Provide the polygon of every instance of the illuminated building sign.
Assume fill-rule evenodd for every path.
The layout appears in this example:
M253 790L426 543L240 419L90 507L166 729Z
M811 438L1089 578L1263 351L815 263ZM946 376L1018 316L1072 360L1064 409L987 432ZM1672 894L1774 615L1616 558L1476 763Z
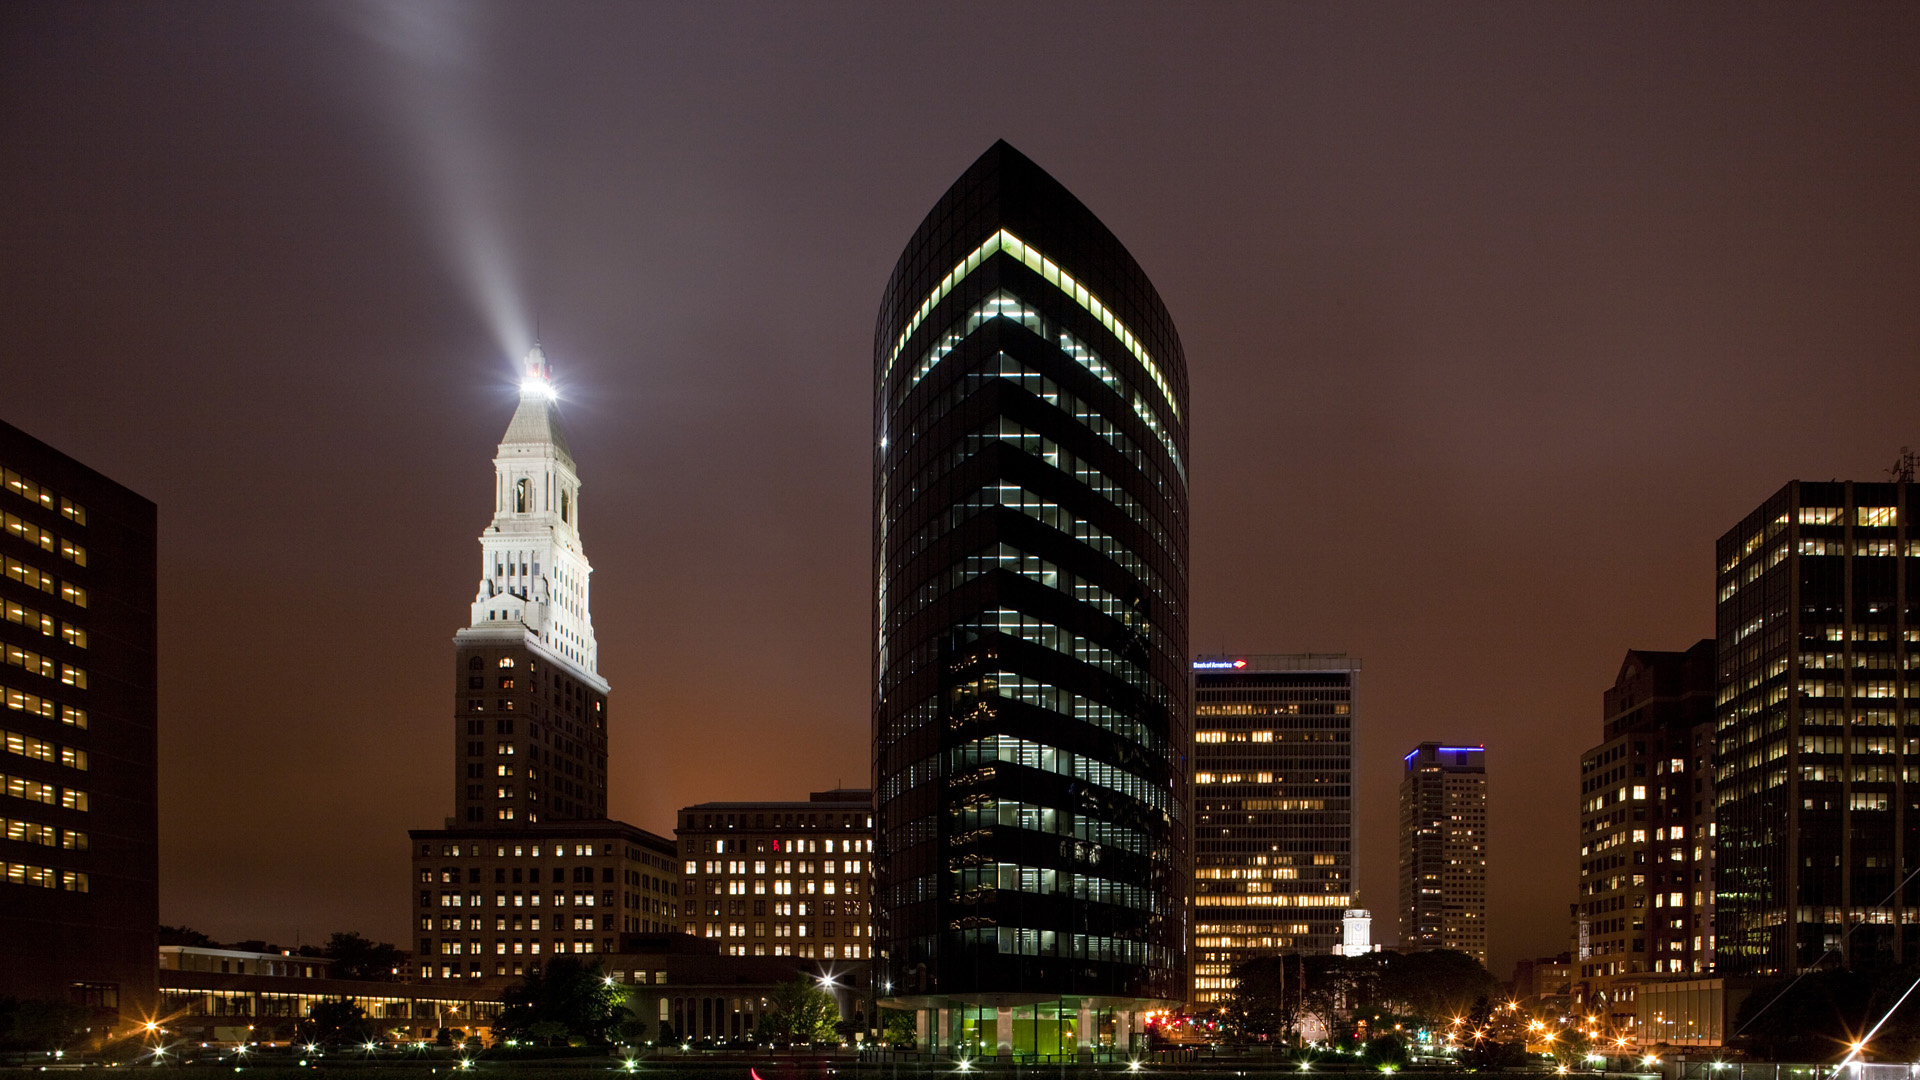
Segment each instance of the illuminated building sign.
M1194 670L1233 670L1242 669L1247 666L1247 662L1243 658L1233 660L1218 660L1196 661L1191 665Z

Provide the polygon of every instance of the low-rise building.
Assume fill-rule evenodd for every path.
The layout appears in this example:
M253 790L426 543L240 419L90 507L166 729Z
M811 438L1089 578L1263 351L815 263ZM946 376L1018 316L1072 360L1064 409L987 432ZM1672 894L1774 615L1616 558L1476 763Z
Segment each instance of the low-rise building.
M417 948L415 974L422 979L517 977L538 971L543 958L566 954L608 954L626 950L637 936L673 931L680 913L678 854L673 841L619 821L597 820L522 826L513 830L471 829L412 830Z
M826 961L866 961L871 959L872 795L868 790L839 789L813 793L807 802L711 802L682 809L677 830L685 891L679 927L684 934L719 941L722 954L739 957L781 956Z
M282 951L251 951L216 947L164 946L159 948L158 979L160 1010L156 1018L172 1042L283 1044L294 1040L298 1025L318 1003L348 999L363 1008L378 1039L429 1040L446 1027L487 1038L500 1009L498 983L438 983L333 979L329 975L330 960Z

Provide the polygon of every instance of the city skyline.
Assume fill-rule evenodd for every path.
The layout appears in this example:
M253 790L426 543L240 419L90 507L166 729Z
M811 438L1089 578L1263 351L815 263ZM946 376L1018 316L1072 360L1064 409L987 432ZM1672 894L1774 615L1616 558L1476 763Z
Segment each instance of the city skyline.
M293 6L121 12L112 24L55 7L9 11L0 134L18 152L0 212L13 339L7 419L161 505L162 916L226 936L317 939L349 927L394 940L405 826L440 821L445 789L413 766L444 758L444 647L463 619L486 455L510 411L519 352L498 339L478 254L450 255L442 214L466 213L454 238L505 254L558 372L577 450L596 470L583 510L594 541L601 670L621 692L610 738L614 817L659 831L684 804L861 784L867 760L869 331L887 269L932 193L1002 135L1035 157L1123 236L1164 295L1194 360L1193 651L1342 652L1367 658L1370 730L1361 733L1360 904L1390 909L1397 750L1440 732L1493 749L1489 899L1495 968L1564 950L1577 861L1578 759L1622 648L1679 649L1713 630L1713 540L1789 479L1876 480L1913 430L1916 247L1916 16L1910 11L1532 13L1452 21L1334 11L1231 12L1207 23L1125 18L1093 29L1096 58L1060 58L1042 43L1075 27L1072 11L1039 12L1032 37L993 34L993 18L772 19L783 34L667 13L652 24L492 10L426 38ZM475 138L500 192L437 189L418 115L462 93L487 122L443 129ZM902 60L942 35L995 73L962 103ZM289 691L283 675L321 665L350 675L348 693ZM464 40L467 66L421 77ZM1511 678L1464 678L1490 656Z

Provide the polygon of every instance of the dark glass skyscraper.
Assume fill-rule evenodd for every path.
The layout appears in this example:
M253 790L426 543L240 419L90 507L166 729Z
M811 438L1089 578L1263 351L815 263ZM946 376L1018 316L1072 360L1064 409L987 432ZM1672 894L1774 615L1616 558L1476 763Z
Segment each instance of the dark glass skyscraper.
M1717 549L1717 942L1706 942L1723 974L1793 974L1811 967L1898 965L1920 956L1920 880L1910 874L1920 853L1920 749L1920 689L1915 680L1915 650L1920 647L1920 542L1913 525L1915 483L1794 482L1784 487L1718 540Z
M914 233L891 276L876 327L874 777L877 837L875 916L879 995L894 1007L918 1010L922 1046L967 1053L1056 1052L1133 1040L1139 1011L1183 999L1187 779L1187 381L1179 336L1152 285L1116 237L1052 177L1004 142L993 145L939 201Z

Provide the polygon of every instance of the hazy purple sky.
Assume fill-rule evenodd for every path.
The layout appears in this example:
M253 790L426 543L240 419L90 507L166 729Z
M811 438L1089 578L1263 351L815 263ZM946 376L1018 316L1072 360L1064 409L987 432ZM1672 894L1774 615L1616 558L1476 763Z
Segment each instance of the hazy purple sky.
M1627 648L1678 649L1711 632L1712 539L1789 478L1875 478L1920 431L1920 14L1915 5L877 5L13 3L0 10L0 414L161 504L162 916L223 937L316 938L338 928L405 937L407 827L437 826L449 809L450 639L475 591L494 449L512 408L512 362L534 318L565 388L613 729L613 814L661 832L682 804L864 784L868 769L871 330L885 275L922 214L975 155L1004 136L1076 192L1132 248L1182 330L1192 380L1193 644L1198 651L1345 651L1363 658L1360 895L1392 933L1398 756L1422 738L1490 745L1492 966L1566 948L1576 868L1577 757L1599 737L1600 697Z

